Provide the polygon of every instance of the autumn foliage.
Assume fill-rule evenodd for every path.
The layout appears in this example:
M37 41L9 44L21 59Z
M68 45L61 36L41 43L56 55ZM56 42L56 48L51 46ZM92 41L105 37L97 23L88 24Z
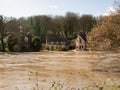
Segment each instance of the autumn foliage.
M102 22L97 24L98 25L94 27L90 33L89 31L88 38L89 48L93 50L113 50L120 51L120 14L119 10L117 11L115 12L117 13L114 13L108 16L104 16L104 18Z

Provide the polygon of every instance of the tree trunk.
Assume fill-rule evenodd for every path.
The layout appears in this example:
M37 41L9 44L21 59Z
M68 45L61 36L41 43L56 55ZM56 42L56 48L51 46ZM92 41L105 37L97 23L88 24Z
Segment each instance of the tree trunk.
M3 40L4 36L4 27L3 22L3 18L4 17L0 16L0 29L1 41L1 51L4 52L4 44Z

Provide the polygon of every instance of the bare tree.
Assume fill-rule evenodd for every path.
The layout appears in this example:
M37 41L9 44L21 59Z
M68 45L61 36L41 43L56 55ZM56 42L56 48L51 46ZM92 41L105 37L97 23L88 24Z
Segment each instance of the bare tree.
M0 14L0 30L1 42L1 51L5 52L4 51L4 44L3 40L4 36L4 27L3 18Z

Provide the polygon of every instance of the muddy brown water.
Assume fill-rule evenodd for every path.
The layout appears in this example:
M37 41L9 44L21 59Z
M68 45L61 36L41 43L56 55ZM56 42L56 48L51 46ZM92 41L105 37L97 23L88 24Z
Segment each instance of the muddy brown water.
M78 87L82 87L88 85L92 85L93 83L97 83L99 84L104 81L109 83L109 79L115 81L113 82L119 85L120 83L120 53L112 52L89 52L91 51L83 52L70 51L68 52L39 52L13 53L0 53L0 90L31 90L36 87L37 89L37 85L38 83L39 90L43 89L46 90L50 89L51 85L51 83L55 81L56 82L60 81L60 83L64 85L63 86L69 90L73 87L78 88Z

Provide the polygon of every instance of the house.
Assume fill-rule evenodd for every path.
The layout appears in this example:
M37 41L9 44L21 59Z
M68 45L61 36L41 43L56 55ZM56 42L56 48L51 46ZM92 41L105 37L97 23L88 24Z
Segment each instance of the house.
M49 34L51 35L47 35L46 40L46 49L51 50L58 50L58 49L66 46L66 38L65 40L64 36L55 35L53 34Z
M86 50L86 41L87 43L86 35L81 33L78 33L78 35L75 42L76 46L76 50L78 51L82 51Z

